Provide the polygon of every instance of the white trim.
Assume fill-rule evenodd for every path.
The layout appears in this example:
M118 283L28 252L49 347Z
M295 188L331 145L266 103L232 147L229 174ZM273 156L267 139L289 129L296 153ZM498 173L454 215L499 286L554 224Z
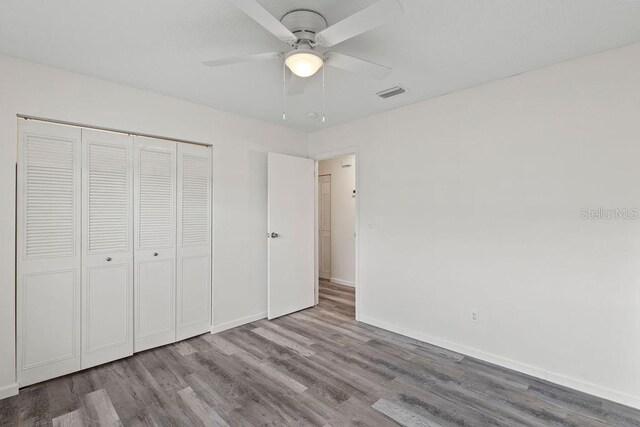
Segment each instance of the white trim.
M210 147L211 152L210 159L210 207L210 252L211 256L210 261L210 302L209 323L211 328L213 328L214 310L214 304L215 300L214 298L215 292L214 269L215 261L214 254L214 239L215 235L214 228L215 230L214 217L214 172L215 174L214 164L216 152L214 147L212 144ZM177 194L177 169L176 171L176 196ZM176 252L178 242L176 238ZM177 152L176 154L176 162L177 160ZM176 213L176 221L177 219L177 211Z
M267 316L267 312L261 312L241 318L223 323L218 325L213 325L211 328L211 333L214 334L243 325L249 323L259 320L265 319Z
M329 281L336 284L351 287L355 287L355 282L341 279L335 278L330 278Z
M3 399L17 395L18 395L19 391L19 387L18 383L14 383L1 387L0 388L0 400Z
M355 320L361 321L360 309L361 305L362 285L360 281L359 242L360 233L359 224L360 202L360 171L358 146L351 146L340 149L323 152L315 153L309 157L316 160L316 177L315 181L316 193L316 204L317 202L317 189L318 185L317 170L317 165L319 161L348 155L355 155L355 161L356 173L355 182L355 189L356 193L355 210L355 276L353 286L356 290L355 295ZM319 237L316 232L316 266L315 270L319 271L318 265L319 261L317 237ZM317 205L316 207L316 231L317 229ZM318 277L316 273L316 289L318 285ZM315 294L318 295L318 288Z
M470 347L427 335L422 333L366 317L361 317L360 321L364 323L428 343L437 346L491 363L566 387L595 396L635 408L640 409L640 397L631 395L560 374L535 366L527 364Z
M320 257L319 220L320 222L319 213L319 163L316 159L314 163L314 305L319 305L319 280L321 279L320 274Z

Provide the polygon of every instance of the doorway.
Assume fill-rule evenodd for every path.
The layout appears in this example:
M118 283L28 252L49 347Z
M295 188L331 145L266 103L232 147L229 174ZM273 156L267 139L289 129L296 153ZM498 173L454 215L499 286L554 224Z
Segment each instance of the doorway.
M317 160L317 253L316 274L318 278L317 287L317 300L320 307L351 318L355 318L356 310L356 225L356 158L354 153Z

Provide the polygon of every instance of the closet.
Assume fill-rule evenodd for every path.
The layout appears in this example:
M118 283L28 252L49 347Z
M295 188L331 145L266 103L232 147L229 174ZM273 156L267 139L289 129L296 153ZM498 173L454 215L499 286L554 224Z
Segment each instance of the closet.
M24 386L128 356L136 352L167 344L209 331L211 320L211 148L204 146L29 120L19 120L17 199L17 376L19 385Z

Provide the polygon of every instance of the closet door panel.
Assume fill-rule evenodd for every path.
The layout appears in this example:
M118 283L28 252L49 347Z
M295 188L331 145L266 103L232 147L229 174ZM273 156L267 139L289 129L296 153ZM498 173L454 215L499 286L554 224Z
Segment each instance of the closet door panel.
M176 143L144 137L135 137L135 247L136 273L135 294L136 298L135 321L135 351L140 351L176 341L175 325L176 285L175 251L176 231Z
M177 339L179 340L210 331L211 325L211 149L207 147L187 144L178 144L178 243L177 252L178 266L177 319Z
M82 283L83 297L82 317L83 343L82 367L87 368L133 354L133 138L127 135L82 129L83 158L83 279Z
M117 265L94 267L89 268L85 277L87 281L85 285L87 292L87 307L85 319L87 323L86 327L89 332L87 336L88 341L86 347L88 351L94 351L111 347L115 345L129 343L131 334L129 330L131 325L129 312L130 308L130 267L128 262ZM128 347L124 352L124 356L132 354ZM114 282L121 285L114 287Z
M137 304L136 321L136 343L135 350L138 351L172 342L175 340L174 316L175 306L173 279L175 272L172 259L163 259L165 260L137 261L137 272L136 297Z
M209 302L210 276L209 272L211 259L209 255L197 255L193 256L181 256L180 270L181 274L180 279L181 284L180 291L181 310L180 325L184 333L184 328L193 325L207 324L207 329L203 328L198 330L195 334L210 330L209 321L209 313L210 307ZM187 338L183 336L179 339Z
M80 310L81 255L80 236L81 196L80 191L81 133L79 129L33 121L20 120L17 189L17 378L20 387L79 370L81 366Z

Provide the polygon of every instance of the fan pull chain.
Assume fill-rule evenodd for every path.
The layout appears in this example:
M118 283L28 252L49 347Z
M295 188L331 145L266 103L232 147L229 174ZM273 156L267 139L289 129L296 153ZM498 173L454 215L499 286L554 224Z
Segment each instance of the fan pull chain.
M286 121L286 68L284 60L282 63L283 67L283 104L282 119Z
M325 120L325 67L323 63L322 68L322 121L324 124Z

